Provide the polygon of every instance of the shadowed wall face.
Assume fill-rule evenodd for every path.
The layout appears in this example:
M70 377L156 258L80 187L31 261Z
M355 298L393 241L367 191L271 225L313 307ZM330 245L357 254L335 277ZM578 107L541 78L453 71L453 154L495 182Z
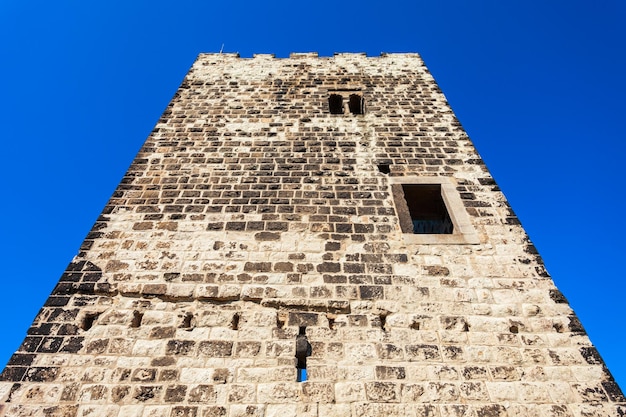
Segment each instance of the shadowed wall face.
M25 340L1 375L0 393L3 415L116 416L406 416L608 416L624 414L624 398L563 297L555 288L538 255L420 58L414 54L393 54L372 58L350 53L322 59L313 54L296 54L285 60L262 54L251 59L221 55L200 55L33 324Z

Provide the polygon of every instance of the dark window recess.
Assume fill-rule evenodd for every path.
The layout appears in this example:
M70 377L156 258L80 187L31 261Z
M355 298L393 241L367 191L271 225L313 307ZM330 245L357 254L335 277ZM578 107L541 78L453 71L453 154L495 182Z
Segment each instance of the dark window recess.
M377 167L379 172L383 173L384 174L389 174L390 172L390 165L388 164L378 164Z
M392 188L400 222L400 225L403 233L425 234L453 234L453 224L447 210L441 194L441 186L438 184L426 184L422 185L410 184L393 184Z
M355 114L364 114L364 102L363 97L357 94L351 94L349 97L349 107L350 113Z
M296 364L297 372L297 382L303 382L307 380L306 358L312 354L312 347L308 341L306 334L306 327L303 326L299 328L299 334L296 339L296 352L297 366Z
M331 94L329 97L329 109L331 114L342 114L344 113L343 104L343 99L341 95L337 94Z

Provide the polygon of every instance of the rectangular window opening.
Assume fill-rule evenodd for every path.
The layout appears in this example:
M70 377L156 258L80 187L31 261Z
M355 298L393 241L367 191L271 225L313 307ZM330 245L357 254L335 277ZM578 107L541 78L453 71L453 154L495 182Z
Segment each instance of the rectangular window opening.
M454 230L454 226L442 197L440 184L397 184L397 190L400 191L406 204L406 209L402 208L404 210L399 210L401 227L404 233L423 234L452 234Z
M331 94L328 99L329 105L329 109L331 114L342 114L344 113L343 102L343 97L339 94Z
M389 180L399 225L405 242L411 244L480 244L480 237L474 227L457 190L455 179L441 176L405 176L399 177L389 176Z
M364 101L362 96L358 94L351 94L349 97L349 103L348 101L350 113L355 114L364 114Z

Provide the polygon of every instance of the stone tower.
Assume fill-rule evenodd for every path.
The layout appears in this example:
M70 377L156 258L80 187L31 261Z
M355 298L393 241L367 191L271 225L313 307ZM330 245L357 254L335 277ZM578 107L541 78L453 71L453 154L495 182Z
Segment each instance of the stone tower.
M286 60L260 54L249 60L226 54L201 54L64 274L0 378L0 416L180 417L312 416L552 417L625 416L626 401L577 319L547 273L538 254L420 58L415 54L388 54L372 59L360 54L340 54L326 59L313 54L294 54Z

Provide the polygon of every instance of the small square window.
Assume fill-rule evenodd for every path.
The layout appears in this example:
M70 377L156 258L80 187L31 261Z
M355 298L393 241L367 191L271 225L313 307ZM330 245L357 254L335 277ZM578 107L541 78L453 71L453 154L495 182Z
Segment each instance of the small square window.
M416 244L479 244L479 239L460 198L455 188L453 180L447 177L390 177L392 191L400 226L405 242Z

